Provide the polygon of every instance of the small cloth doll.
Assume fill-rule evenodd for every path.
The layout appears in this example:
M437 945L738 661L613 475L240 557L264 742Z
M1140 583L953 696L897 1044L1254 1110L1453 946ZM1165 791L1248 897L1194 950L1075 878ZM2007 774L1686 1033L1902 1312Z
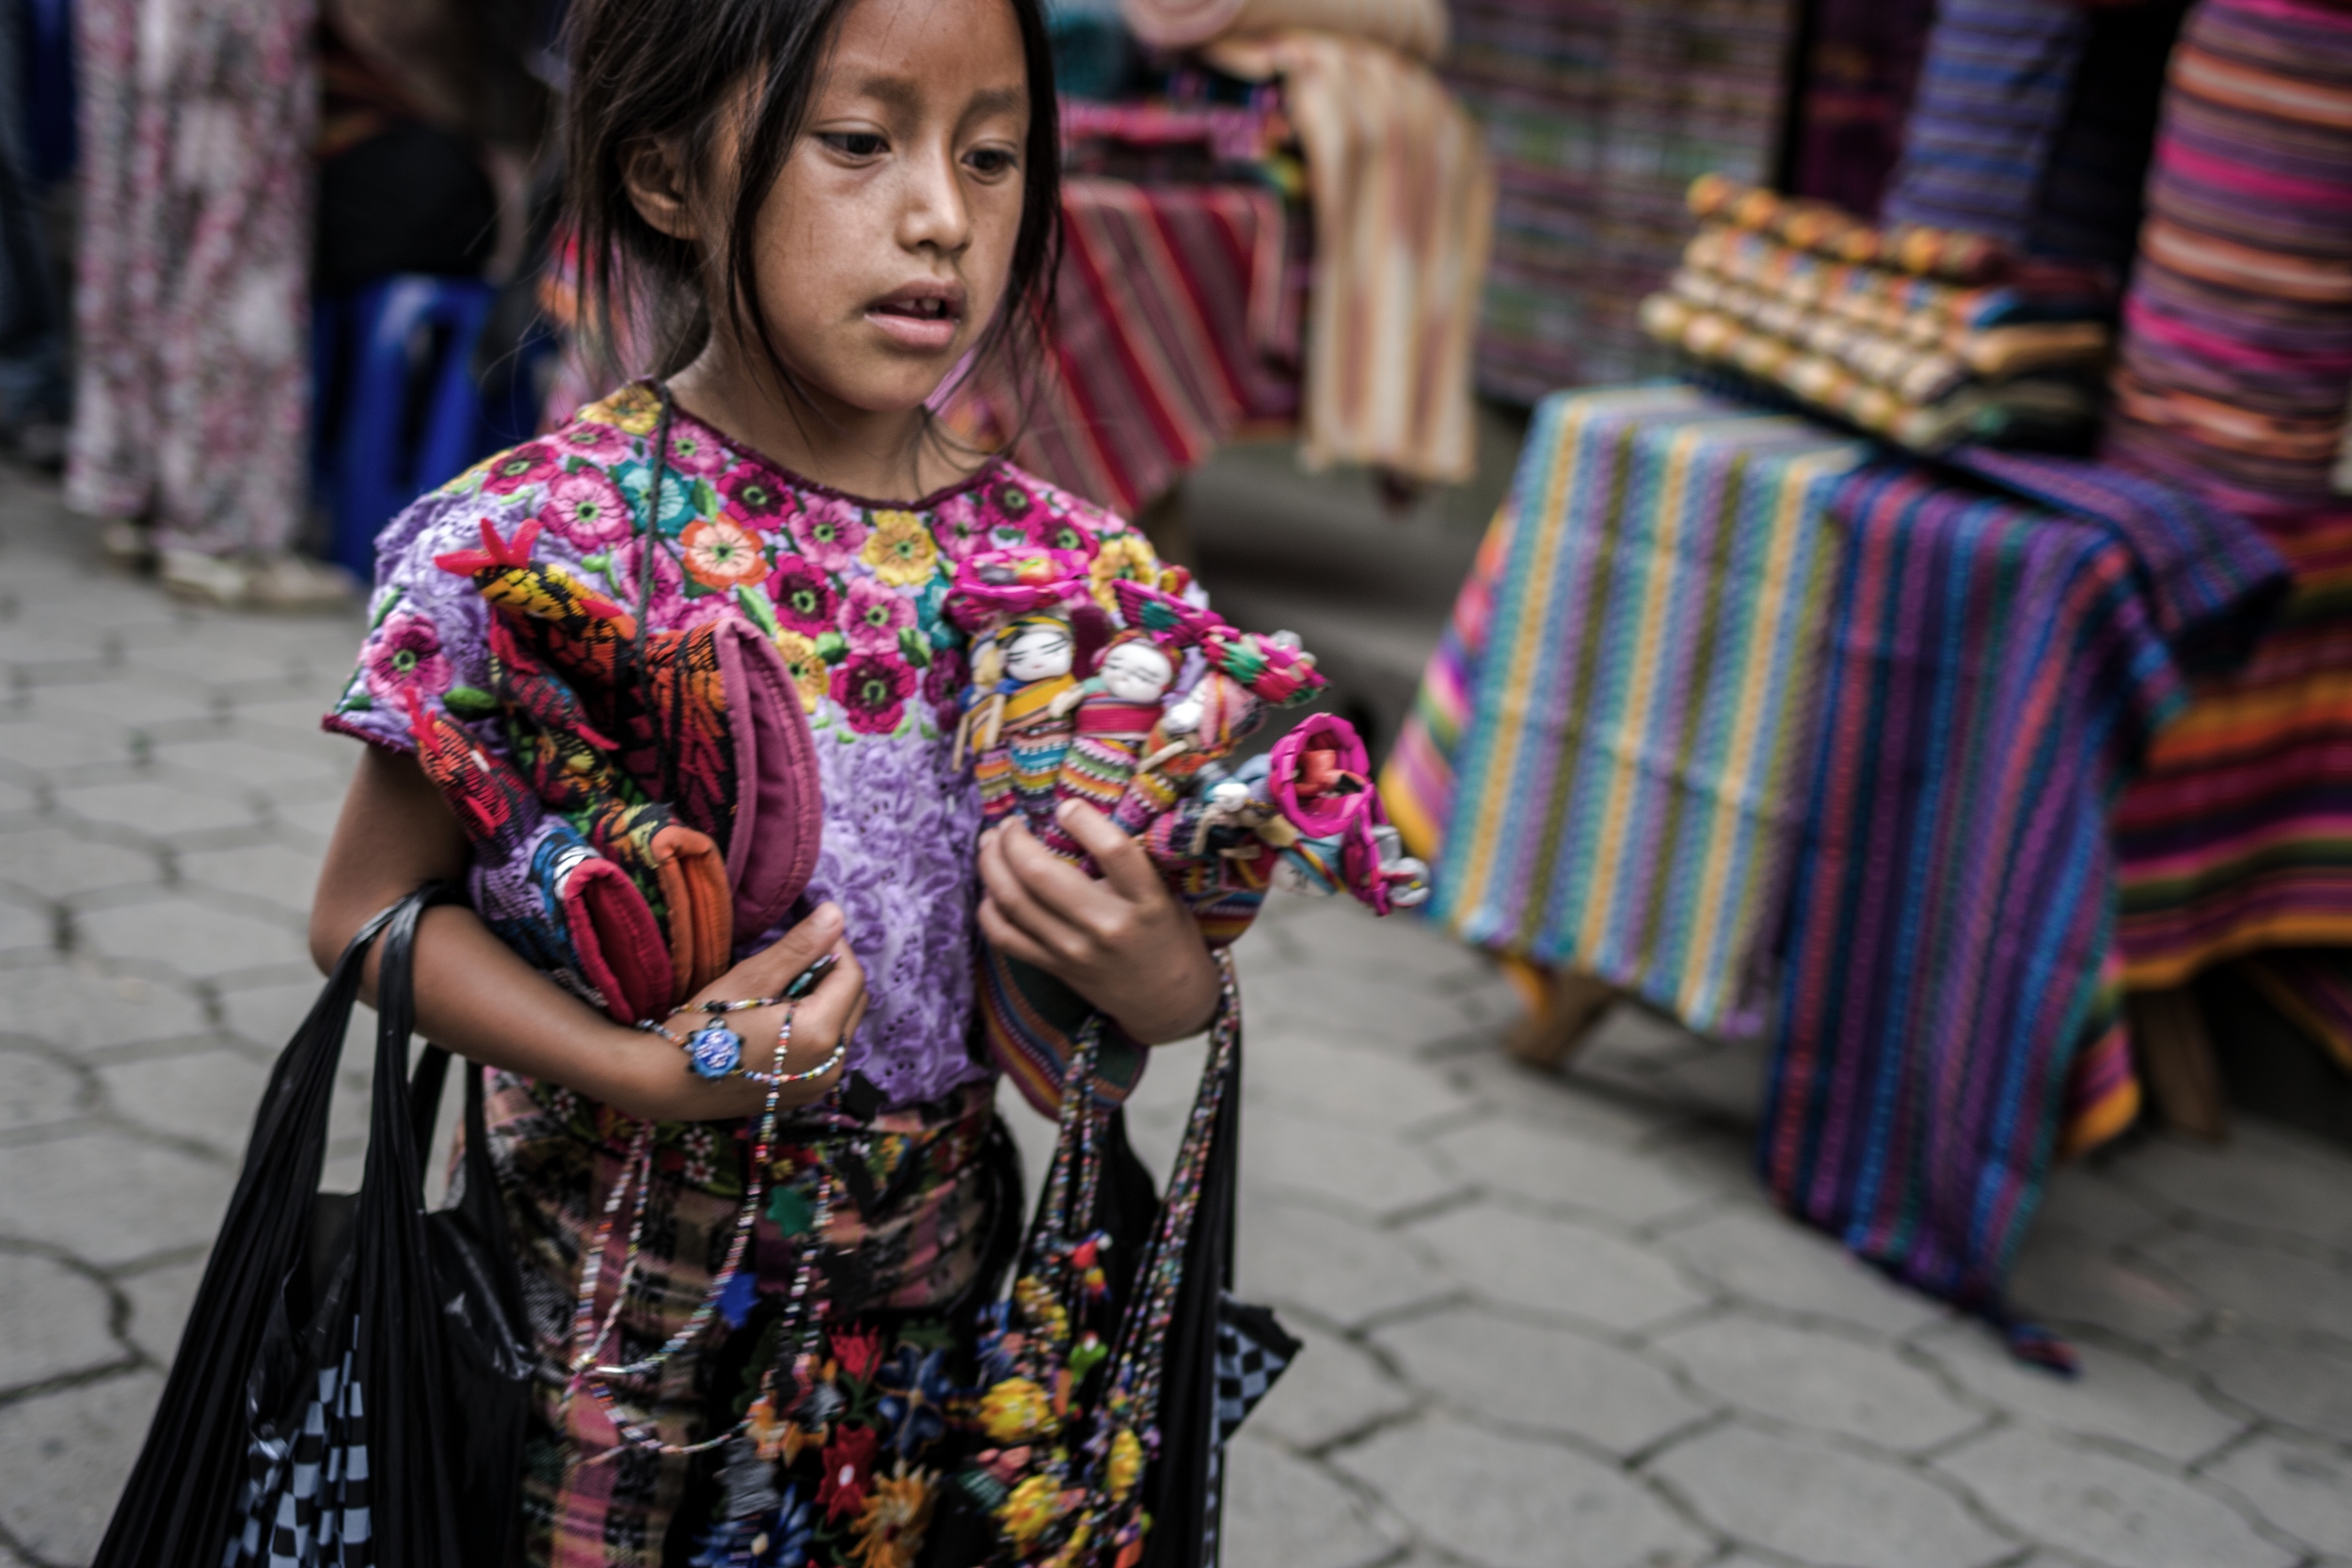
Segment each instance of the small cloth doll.
M1090 604L1087 558L1080 552L1034 548L983 551L961 565L945 605L949 619L976 639L972 673L955 742L956 762L972 756L986 822L1000 822L1025 804L1031 816L1050 815L1053 786L1070 729L1066 705L1057 711L1054 703L1075 686L1081 631L1098 634L1101 612Z
M1230 753L1260 722L1263 706L1246 686L1212 667L1187 693L1168 706L1150 731L1142 748L1143 754L1111 815L1115 824L1130 834L1139 836L1189 792L1202 768Z
M1162 702L1177 674L1175 660L1151 633L1130 629L1115 635L1094 674L1057 700L1074 708L1073 730L1055 784L1055 805L1074 799L1109 816L1116 811L1153 728L1162 716ZM1086 864L1086 853L1050 811L1039 832L1047 847L1067 859Z
M1017 617L999 637L1003 654L1003 706L999 724L1000 741L1009 761L1009 795L1034 832L1051 820L1056 785L1075 725L1067 701L1077 689L1075 637L1067 617L1057 612L1039 611Z
M1307 700L1326 684L1294 634L1279 633L1268 639L1240 632L1211 611L1143 584L1122 581L1113 585L1118 603L1129 626L1153 633L1161 641L1198 646L1208 668L1196 685L1163 714L1145 740L1143 755L1111 816L1125 832L1138 835L1186 794L1200 768L1226 754L1259 725L1266 704L1288 705Z

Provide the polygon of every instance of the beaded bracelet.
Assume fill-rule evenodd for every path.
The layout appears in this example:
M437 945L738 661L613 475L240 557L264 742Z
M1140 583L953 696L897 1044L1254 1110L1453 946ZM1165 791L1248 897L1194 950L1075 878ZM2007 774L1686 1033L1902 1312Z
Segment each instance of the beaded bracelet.
M772 1089L822 1077L831 1072L846 1056L849 1042L846 1035L838 1040L828 1057L811 1068L792 1072L781 1071L790 1043L794 1013L788 1009L779 1030L775 1072L764 1072L748 1068L739 1068L739 1076Z
M636 1027L673 1041L686 1053L691 1071L711 1082L736 1075L764 1085L776 1086L810 1081L831 1072L846 1057L847 1038L841 1039L825 1060L809 1069L791 1073L760 1071L743 1066L744 1039L735 1029L717 1020L682 1037L666 1028L666 1022L643 1021ZM776 1005L776 998L755 1003L708 1003L676 1009L669 1016L698 1010L710 1014L722 1014L753 1006ZM778 1067L788 1050L795 1012L788 1007L778 1030Z

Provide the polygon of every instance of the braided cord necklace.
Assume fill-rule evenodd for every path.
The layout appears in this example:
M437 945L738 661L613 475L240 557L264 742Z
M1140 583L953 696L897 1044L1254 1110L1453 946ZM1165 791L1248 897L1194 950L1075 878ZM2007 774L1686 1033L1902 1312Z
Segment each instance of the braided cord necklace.
M742 1266L766 1192L784 1085L829 1070L847 1048L845 1039L817 1074L786 1074L793 1016L788 1010L778 1036L772 1073L760 1075L768 1089L726 1259L685 1323L651 1354L620 1365L598 1365L598 1355L615 1331L641 1259L653 1182L654 1121L641 1119L623 1166L604 1204L594 1238L582 1259L573 1322L573 1352L565 1400L584 1387L628 1447L666 1455L694 1454L719 1447L747 1429L749 1415L718 1436L685 1445L669 1444L620 1407L608 1380L643 1377L655 1372L703 1335ZM660 524L675 403L665 382L655 382L660 406L645 519L639 533L637 600L632 657L640 707L645 716L666 800L675 793L673 748L663 743L662 718L655 706L646 649L655 577L654 553L668 546ZM821 1307L811 1300L818 1259L833 1213L834 1178L827 1161L818 1161L811 1219L785 1308L785 1322L799 1326L799 1350L792 1359L796 1380L810 1356ZM607 1253L619 1209L633 1193L630 1227L612 1302L599 1324L596 1308ZM763 1375L763 1391L772 1392L776 1365ZM599 1457L598 1463L622 1451L618 1446Z

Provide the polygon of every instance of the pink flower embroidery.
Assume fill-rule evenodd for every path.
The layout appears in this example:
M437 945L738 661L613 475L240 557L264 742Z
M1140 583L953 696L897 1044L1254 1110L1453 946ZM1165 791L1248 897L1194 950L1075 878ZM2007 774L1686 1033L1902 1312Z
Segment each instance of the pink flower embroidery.
M634 527L634 518L623 494L602 472L588 467L557 475L549 483L540 517L552 531L587 552L600 551L629 536Z
M863 653L850 657L834 671L832 689L834 701L842 707L852 729L862 734L889 735L897 730L903 718L905 701L915 687L914 672L899 658Z
M942 725L952 725L956 719L968 673L962 653L953 647L934 650L931 662L922 677L923 698L933 706Z
M869 531L855 507L834 497L805 498L803 510L791 519L790 530L803 555L821 568L834 574L847 574L865 544Z
M652 546L652 593L645 610L654 628L676 626L685 605L684 576L668 547ZM633 615L640 610L641 574L647 546L642 537L631 536L611 551L608 577L613 588L613 600Z
M490 460L483 487L489 494L509 494L552 480L560 470L556 452L545 443L533 441L513 449Z
M864 654L897 654L900 629L914 625L914 607L903 596L879 581L860 578L851 582L848 591L844 632L851 651Z
M967 493L948 498L936 508L932 515L932 531L941 550L952 562L960 563L985 545L988 532L983 516Z
M608 466L633 456L633 442L625 433L603 423L582 419L544 438L562 455L580 458L599 466Z
M730 455L711 436L678 424L671 430L668 451L668 463L677 472L705 477L715 476L724 472L730 462Z
M718 486L729 511L739 515L750 527L771 528L794 509L794 495L780 483L758 468L745 467L723 479Z
M366 686L373 697L386 702L401 702L403 692L413 689L436 695L447 689L453 679L453 670L442 651L437 630L426 617L404 610L389 615L371 637L362 656Z
M736 524L725 520L702 519L687 526L679 541L687 571L698 581L708 587L726 589L764 578L770 567L757 537Z
M1091 553L1095 544L1087 531L1073 518L1041 508L1031 513L1026 525L1030 540L1041 547Z
M767 585L782 624L811 638L834 631L840 600L826 574L800 557L787 555L779 559Z

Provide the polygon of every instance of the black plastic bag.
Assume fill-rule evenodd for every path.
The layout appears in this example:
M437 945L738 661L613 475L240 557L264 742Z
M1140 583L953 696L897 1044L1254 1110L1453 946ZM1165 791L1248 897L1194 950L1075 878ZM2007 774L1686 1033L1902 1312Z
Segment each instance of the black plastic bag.
M1199 1209L1187 1244L1184 1285L1166 1344L1160 1452L1146 1483L1156 1526L1147 1538L1142 1568L1216 1568L1221 1545L1225 1444L1301 1349L1266 1307L1239 1302L1231 1294L1235 1238L1241 1100L1239 1052L1226 1069L1232 1075L1219 1104Z
M273 1069L244 1164L145 1446L99 1551L94 1568L207 1568L242 1562L387 1568L502 1568L516 1506L532 1364L516 1269L484 1130L482 1071L469 1066L462 1188L450 1207L428 1214L422 1207L422 1148L429 1140L449 1058L428 1047L411 1088L406 1067L413 1022L413 937L421 911L448 895L428 887L379 915L351 942L317 1003ZM362 1185L358 1196L320 1194L332 1085L368 948L382 939L373 1106Z

